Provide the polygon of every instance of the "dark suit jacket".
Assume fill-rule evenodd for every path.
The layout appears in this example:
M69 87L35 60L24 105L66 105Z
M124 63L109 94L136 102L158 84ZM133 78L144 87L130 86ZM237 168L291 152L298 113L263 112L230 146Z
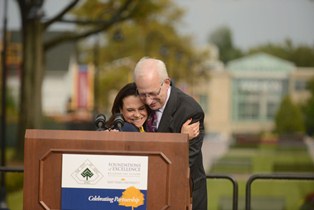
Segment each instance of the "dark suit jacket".
M189 160L190 172L192 181L193 199L193 209L203 210L207 209L207 198L206 181L206 177L203 165L202 154L201 147L202 149L203 140L205 132L204 125L204 113L202 109L198 103L190 96L184 93L176 87L172 86L170 96L165 108L163 114L161 118L157 132L161 132L180 133L182 125L189 119L192 118L192 122L200 121L200 132L199 136L189 141Z

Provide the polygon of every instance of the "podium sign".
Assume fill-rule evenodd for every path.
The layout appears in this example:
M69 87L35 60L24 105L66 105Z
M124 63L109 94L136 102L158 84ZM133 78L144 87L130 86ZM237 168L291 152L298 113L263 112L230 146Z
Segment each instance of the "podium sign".
M81 209L86 209L101 210L105 209L118 210L125 210L125 207L132 207L141 210L146 210L146 200L148 165L148 156L137 156L97 155L62 154L62 177L61 208L70 210Z
M152 210L162 209L179 210L191 209L191 198L189 182L188 141L187 135L181 134L159 133L113 132L87 131L43 130L27 130L25 137L24 175L24 196L23 206L24 210L58 209L71 210L125 209Z

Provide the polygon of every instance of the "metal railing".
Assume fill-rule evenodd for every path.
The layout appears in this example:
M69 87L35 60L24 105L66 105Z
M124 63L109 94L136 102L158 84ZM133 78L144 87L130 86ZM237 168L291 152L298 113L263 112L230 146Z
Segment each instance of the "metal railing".
M212 174L214 175L206 175L206 178L209 179L225 179L231 181L232 185L233 185L232 208L233 210L237 210L238 208L238 184L237 182L232 176L228 175L216 174Z
M0 166L0 172L6 172L4 173L8 172L21 173L25 172L24 171L24 167L23 166L17 167L6 167Z
M250 210L251 208L251 187L252 183L256 180L296 180L301 181L310 180L314 180L314 174L302 174L291 173L287 174L255 174L249 177L248 181L246 183L245 202L245 210Z

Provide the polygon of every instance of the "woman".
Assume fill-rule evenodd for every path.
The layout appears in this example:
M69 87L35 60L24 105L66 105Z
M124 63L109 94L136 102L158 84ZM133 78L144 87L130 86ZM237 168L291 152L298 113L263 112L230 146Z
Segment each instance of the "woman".
M109 119L107 123L107 127L113 127L115 117L117 113L121 113L124 119L125 123L125 124L121 130L125 131L125 126L130 126L134 127L137 131L144 132L144 125L146 120L148 116L148 109L140 100L137 95L137 90L135 84L136 83L129 83L123 87L118 93L114 100L111 112L112 116Z
M114 101L111 112L112 116L110 118L107 123L107 127L111 128L113 125L114 119L117 113L122 114L125 122L122 128L122 131L134 131L145 132L145 124L147 119L149 115L149 109L140 99L137 93L137 89L135 83L129 83L123 87L118 93ZM185 133L189 135L189 139L196 137L199 133L199 122L194 123L190 124L192 120L188 119L183 125L181 129L181 133Z

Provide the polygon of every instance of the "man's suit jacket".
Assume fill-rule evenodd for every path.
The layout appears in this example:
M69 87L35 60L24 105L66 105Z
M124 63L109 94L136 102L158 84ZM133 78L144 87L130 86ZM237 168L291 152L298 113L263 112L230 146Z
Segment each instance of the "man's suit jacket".
M200 132L199 136L189 141L189 160L190 172L192 181L193 199L193 209L203 210L207 209L207 198L206 181L206 177L203 165L202 154L201 147L202 149L203 140L205 132L204 125L204 112L200 106L192 97L187 95L177 88L171 85L171 91L170 96L162 115L157 132L161 132L180 133L182 125L189 119L192 118L192 122L200 121ZM200 206L196 203L203 203ZM195 206L199 206L198 208L194 208ZM206 196L206 203L204 200ZM200 201L198 199L204 199Z

